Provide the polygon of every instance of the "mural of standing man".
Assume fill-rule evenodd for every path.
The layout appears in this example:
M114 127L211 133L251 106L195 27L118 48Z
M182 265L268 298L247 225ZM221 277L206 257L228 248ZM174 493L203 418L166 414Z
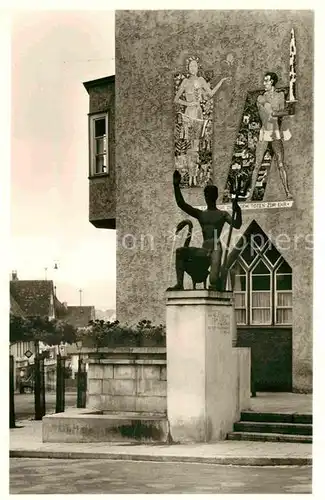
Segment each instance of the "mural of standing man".
M281 182L281 186L288 200L292 199L289 180L285 160L285 148L284 143L291 138L291 133L285 125L287 116L295 116L296 96L296 84L297 80L296 65L296 56L297 52L294 28L290 34L289 60L289 86L283 86L277 89L278 75L274 72L269 71L265 73L263 78L264 90L250 90L247 94L243 112L236 139L223 197L223 202L228 203L235 196L234 187L240 182L243 188L239 195L239 199L247 201L262 201L270 174L272 159L277 166Z
M277 91L275 87L278 81L278 76L272 72L267 72L264 77L264 84L265 92L257 97L257 106L262 125L260 131L259 140L256 146L256 161L251 180L251 185L248 198L249 201L253 194L257 177L264 155L269 144L270 144L275 156L277 166L284 190L287 198L290 199L292 198L289 187L288 177L284 162L284 149L283 142L288 140L292 137L289 129L282 130L282 117L289 115L289 113L285 108L285 96L283 91Z

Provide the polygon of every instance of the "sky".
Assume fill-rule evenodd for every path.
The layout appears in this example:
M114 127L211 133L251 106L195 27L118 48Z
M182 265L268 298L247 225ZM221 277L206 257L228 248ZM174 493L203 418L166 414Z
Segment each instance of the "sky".
M89 203L88 198L88 95L82 83L91 80L115 74L115 50L114 11L75 11L39 11L17 12L12 19L11 44L11 201L10 214L11 250L9 271L17 270L19 279L45 279L53 279L56 286L58 299L78 306L80 298L79 289L82 289L82 305L93 305L100 309L115 308L116 266L116 236L114 230L97 229L88 222ZM56 261L59 269L53 270Z

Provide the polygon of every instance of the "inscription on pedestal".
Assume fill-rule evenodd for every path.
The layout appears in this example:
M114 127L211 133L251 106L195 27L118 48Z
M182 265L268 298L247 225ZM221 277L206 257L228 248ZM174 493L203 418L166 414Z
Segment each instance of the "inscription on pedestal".
M222 334L229 335L231 330L230 327L230 320L229 315L221 311L217 311L219 312L210 312L208 313L207 324L208 332L211 333L217 331L218 331Z

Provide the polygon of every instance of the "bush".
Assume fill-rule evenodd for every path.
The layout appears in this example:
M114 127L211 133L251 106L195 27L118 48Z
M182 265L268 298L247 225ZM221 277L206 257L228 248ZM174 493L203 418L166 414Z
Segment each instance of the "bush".
M79 334L84 347L150 347L166 346L166 335L164 325L155 326L149 320L142 320L134 327L126 325L122 325L117 321L112 322L101 320L90 321L88 328Z
M137 333L138 338L140 339L141 346L166 346L166 331L165 326L161 324L157 326L152 324L150 320L141 320L135 328Z

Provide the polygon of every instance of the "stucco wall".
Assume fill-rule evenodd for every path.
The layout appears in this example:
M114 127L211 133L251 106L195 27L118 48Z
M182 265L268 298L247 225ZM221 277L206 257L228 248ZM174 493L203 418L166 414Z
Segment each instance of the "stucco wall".
M89 88L89 114L105 112L109 112L110 131L108 140L110 145L110 167L108 175L96 176L91 176L89 183L89 220L97 227L115 228L116 194L115 160L115 87L114 78L112 81L104 84L100 83L96 86Z
M295 390L307 390L311 388L312 358L312 251L304 240L307 233L312 233L313 141L312 115L313 69L313 17L310 11L116 11L116 117L117 223L118 237L117 260L117 316L120 321L135 322L145 317L157 323L165 320L165 288L171 284L168 280L172 245L171 235L177 223L184 217L175 204L171 180L174 167L174 96L173 75L183 68L186 56L193 54L199 56L203 67L213 69L216 82L225 74L222 63L228 53L233 53L236 63L234 79L222 89L215 98L213 161L214 181L219 187L221 200L247 91L261 88L264 71L275 71L279 76L279 86L288 85L290 31L294 27L297 41L297 98L296 113L290 124L292 139L286 143L285 152L290 187L294 197L294 208L243 211L244 227L254 218L273 242L282 233L289 235L290 243L281 252L293 269L293 385ZM279 201L285 199L277 168L273 165L263 201ZM195 205L204 205L202 189L184 189L184 195L188 202ZM148 238L141 246L141 234L152 236L151 247ZM302 234L300 243L295 244L294 237ZM191 244L201 243L199 235Z

